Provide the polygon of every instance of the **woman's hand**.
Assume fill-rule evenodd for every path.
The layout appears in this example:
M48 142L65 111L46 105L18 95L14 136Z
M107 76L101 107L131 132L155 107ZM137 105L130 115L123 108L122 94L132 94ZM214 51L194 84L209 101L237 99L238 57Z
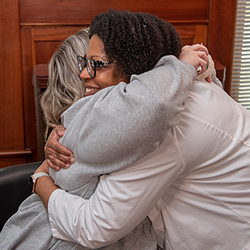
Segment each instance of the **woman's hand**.
M61 125L58 125L55 129L53 129L44 148L45 155L46 161L49 167L57 171L58 171L62 168L68 168L75 162L74 157L72 152L59 143L59 139L63 136L65 132L65 128Z
M185 61L189 64L194 66L196 70L197 70L199 66L201 67L201 71L198 73L200 74L204 73L207 68L208 60L209 62L208 55L209 55L208 50L206 47L200 44L196 44L191 46L187 45L182 48L182 51L179 57L179 59Z

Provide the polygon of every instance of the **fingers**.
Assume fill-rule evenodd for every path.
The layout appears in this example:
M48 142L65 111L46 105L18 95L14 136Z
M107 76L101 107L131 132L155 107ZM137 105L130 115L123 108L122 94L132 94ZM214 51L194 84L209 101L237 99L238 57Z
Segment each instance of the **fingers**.
M58 140L51 138L50 140L49 138L45 146L46 155L52 154L53 155L57 156L61 156L61 155L70 157L73 153L61 144L58 141Z
M48 164L50 168L55 169L53 170L58 171L62 168L66 169L70 167L71 164L65 164L65 162L58 160L60 159L52 158L48 158L47 160L46 158L47 164Z
M70 150L67 149L58 142L57 141L56 145L47 148L46 159L48 161L48 165L53 169L57 171L58 171L62 168L68 168L75 162L73 154Z
M191 48L192 50L197 51L199 57L198 62L199 60L199 67L198 65L199 70L197 70L197 73L200 74L204 73L206 71L209 60L208 57L209 53L207 48L201 44L197 44L190 46L190 50Z
M208 76L205 80L210 83L212 82L212 77L210 76Z
M205 51L198 50L201 45L197 46L196 44L196 47L190 46L184 46L181 53L179 57L179 59L185 61L189 64L194 66L196 70L197 70L200 65L200 68L199 73L203 73L206 69L207 64L209 60L208 61L208 56L207 56ZM197 50L194 50L194 48L197 48Z
M208 56L204 53L206 52L199 51L198 54L199 58L198 59L198 63L199 65L197 69L198 69L199 67L199 71L197 70L197 73L200 74L204 73L207 70L209 61Z
M62 168L68 168L75 162L74 157L72 151L69 150L59 143L59 139L63 136L65 132L65 129L61 124L54 129L52 131L44 148L45 156L47 162L50 168L54 169L54 170L58 171Z
M49 167L50 168L56 171L59 171L61 168L59 166L55 165L48 159L44 160L46 161Z
M209 53L207 47L203 46L205 45L199 44L193 44L195 45L191 45L190 48L191 49L195 51L201 51L205 52L205 53L208 57Z
M205 79L208 81L206 82L212 82L212 78L211 78L213 74L215 69L214 67L214 63L211 56L210 55L208 56L209 62L207 64L205 72L197 75L196 79L199 81Z
M58 152L58 153L66 156L70 156L72 153L72 152L63 146L58 142L61 136L62 137L64 135L65 129L61 124L54 129L52 131L46 143L44 148L45 154L46 155L50 154L52 151L52 155L54 151Z
M194 44L196 45L188 46L188 45L183 47L181 53L179 57L180 60L183 60L190 64L194 66L197 72L197 80L203 79L205 78L208 82L212 82L211 76L210 76L214 70L214 64L212 59L209 53L207 48L201 44Z
M57 136L62 137L64 134L66 130L65 129L62 125L59 125L54 128L54 132L55 132Z

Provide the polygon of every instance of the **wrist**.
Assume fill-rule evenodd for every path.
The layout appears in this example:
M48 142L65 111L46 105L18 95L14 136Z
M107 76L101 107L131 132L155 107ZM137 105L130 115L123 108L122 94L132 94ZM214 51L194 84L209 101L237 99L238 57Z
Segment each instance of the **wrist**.
M40 198L44 204L47 209L48 205L49 199L52 193L57 189L59 189L59 187L55 185L53 179L49 176L43 176L39 178L38 178L36 182L35 190L34 190L35 192Z
M37 193L35 192L37 181L38 179L45 176L50 177L47 173L43 172L37 172L32 175L31 176L33 183L32 189L32 193Z

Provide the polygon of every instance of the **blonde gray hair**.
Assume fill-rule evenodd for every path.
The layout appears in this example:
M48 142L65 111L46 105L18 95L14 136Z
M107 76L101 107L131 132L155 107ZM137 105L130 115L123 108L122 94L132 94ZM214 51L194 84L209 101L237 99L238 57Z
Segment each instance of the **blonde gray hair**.
M74 103L78 100L84 96L85 89L82 81L80 78L80 72L77 61L77 55L85 55L87 48L89 40L88 35L88 29L83 29L78 32L64 40L64 41L60 47L53 55L51 58L49 65L48 82L48 86L41 99L41 107L43 111L44 117L46 123L46 127L45 138L47 138L49 130L55 127L61 123L61 114L67 109Z

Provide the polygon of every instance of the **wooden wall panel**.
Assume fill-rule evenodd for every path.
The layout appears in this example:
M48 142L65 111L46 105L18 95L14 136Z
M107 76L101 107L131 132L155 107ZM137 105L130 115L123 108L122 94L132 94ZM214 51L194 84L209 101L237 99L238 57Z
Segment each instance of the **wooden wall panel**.
M107 1L93 0L73 0L69 1L53 0L48 1L20 0L20 19L22 24L29 23L70 24L89 24L92 19L96 14L107 11L111 8L121 10L140 11L155 14L164 19L169 20L186 20L184 21L193 20L208 20L209 0L193 0L189 1L185 0L180 0L176 1L170 0L156 0L158 1L140 0L135 1L133 0L111 0Z
M227 66L227 72L225 90L230 90L230 83L232 60L235 13L237 0L192 0L188 1L184 0L175 1L169 0L161 0L157 1L149 0L111 0L107 2L99 0L19 0L1 0L0 17L0 69L0 110L1 114L0 137L0 168L7 165L38 161L37 128L35 98L34 87L32 83L32 69L35 64L48 63L49 59L62 40L82 28L87 26L95 15L111 8L122 10L141 11L155 14L164 19L172 22L181 36L183 45L197 43L207 45L213 58Z
M225 91L230 95L231 85L231 80L233 59L234 45L235 25L237 5L237 0L211 0L210 14L209 17L210 22L209 23L208 44L209 50L213 57L215 59L221 63L226 66L226 80L224 86Z
M184 25L185 24L180 25L176 23L173 23L173 24L180 35L180 36L182 39L183 46L186 45L190 45L198 43L203 43L205 46L207 43L207 34L208 26L207 24L201 25L188 24Z
M20 36L19 23L19 17L18 0L1 0L0 17L0 51L1 49L0 58L0 110L1 114L0 129L0 167L1 167L17 162L12 157L12 152L23 153L22 155L27 155L30 151L25 151L24 134L24 129L23 116L24 118L23 107L22 81L21 60ZM21 162L25 162L25 157L18 160Z
M32 63L33 65L32 56L32 50L33 46L32 39L32 32L28 29L21 29L22 61L22 70L23 74L22 76L23 86L24 108L25 118L24 116L25 133L26 137L25 138L26 145L29 145L30 148L32 148L32 154L27 160L27 162L32 162L37 161L37 157L38 151L37 144L36 121L36 117L34 101L34 95L32 81Z

